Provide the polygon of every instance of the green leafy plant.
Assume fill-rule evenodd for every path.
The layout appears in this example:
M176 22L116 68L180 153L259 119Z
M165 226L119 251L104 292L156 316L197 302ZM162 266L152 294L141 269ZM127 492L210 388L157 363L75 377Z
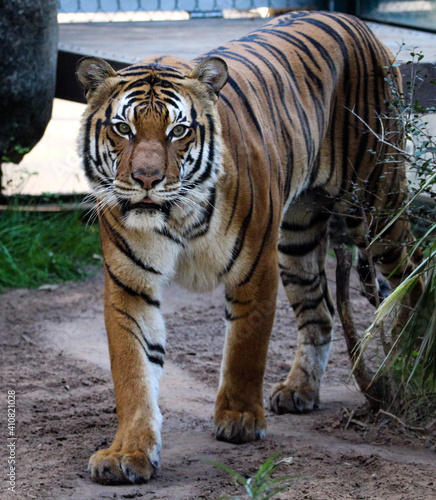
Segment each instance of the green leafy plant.
M427 76L423 72L420 65L424 58L422 51L415 47L410 53L410 58L406 63L410 68L410 75L404 91L400 91L393 86L393 82L390 82L394 98L389 104L396 117L401 123L409 146L403 151L398 151L399 154L406 157L409 170L414 173L415 179L409 181L412 193L417 191L421 195L426 194L435 200L436 177L432 176L436 159L436 139L429 127L428 115L436 113L436 108L421 105L416 96L417 91L425 82ZM436 80L429 80L429 85L436 85Z
M24 155L28 153L30 150L28 147L24 147L18 144L13 146L12 152L20 155ZM8 155L8 154L3 152L0 157L0 162L3 163L7 163L11 161L11 159ZM11 136L10 140L11 142L15 139Z
M375 320L370 327L363 341L363 350L378 332L382 328L396 316L405 296L409 294L420 279L427 277L423 293L412 311L407 322L393 341L389 351L377 370L376 377L392 369L399 375L398 383L405 387L413 384L413 392L427 392L436 390L436 241L433 241L428 249L427 254L422 263L385 299L376 312ZM434 223L423 237L419 239L417 244L422 244L431 232L436 232L436 223Z
M388 343L384 342L385 354L379 365L374 378L386 375L392 385L390 393L392 397L397 396L398 407L408 399L418 400L427 397L436 391L436 222L436 207L432 201L436 198L436 139L428 125L428 115L436 112L435 108L421 106L415 97L416 89L424 80L418 65L425 56L415 48L411 53L411 60L406 63L412 65L410 81L403 94L393 89L396 97L390 105L394 109L396 118L402 124L408 144L407 148L396 150L406 160L409 170L415 174L415 179L410 182L411 199L399 210L380 234L375 239L380 238L398 218L407 215L423 224L416 244L409 252L409 256L413 254L419 246L425 249L423 261L378 307L374 321L367 331L360 346L361 356L374 338L380 338L392 330L392 326L406 297L410 294L420 279L425 281L424 291L412 310L406 323L396 335L391 337ZM389 141L389 138L379 137L380 141Z
M284 476L273 478L271 477L277 470L283 462L289 461L289 459L276 460L280 454L276 453L264 462L253 476L248 478L244 477L225 465L212 461L207 461L230 475L234 480L236 485L241 485L245 490L245 492L249 499L258 500L267 500L272 498L281 492L287 489L291 486L293 477L289 476ZM223 495L217 500L238 500L242 497Z
M2 169L2 163L8 163L12 162L12 158L10 157L17 153L20 157L26 154L31 150L27 147L16 144L12 149L12 153L8 153L3 151L0 155L0 198L1 198L4 186L2 180L3 176ZM23 184L23 176L21 176L20 179L21 184ZM15 138L11 137L10 139L11 143ZM22 170L20 173L24 173Z

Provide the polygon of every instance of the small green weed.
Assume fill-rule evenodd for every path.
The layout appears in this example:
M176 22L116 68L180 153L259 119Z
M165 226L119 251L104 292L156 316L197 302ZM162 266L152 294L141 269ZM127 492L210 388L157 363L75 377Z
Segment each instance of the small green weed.
M272 476L283 462L287 461L287 459L276 461L280 454L276 453L264 462L259 468L255 475L247 479L225 465L212 461L207 461L216 467L224 471L234 478L235 484L243 486L249 499L258 500L268 500L291 486L293 477L287 476L272 478ZM242 497L224 495L217 500L241 500Z
M8 209L0 213L0 293L8 289L23 287L34 288L47 283L57 283L69 280L82 279L98 268L100 264L98 256L101 252L98 226L87 227L82 220L82 211L39 212Z

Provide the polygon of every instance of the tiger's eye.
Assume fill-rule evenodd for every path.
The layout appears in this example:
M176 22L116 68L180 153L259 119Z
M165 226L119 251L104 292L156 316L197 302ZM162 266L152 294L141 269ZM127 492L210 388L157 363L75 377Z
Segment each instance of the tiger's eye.
M127 123L119 123L115 125L115 126L119 133L126 135L130 133L131 131L131 129Z
M174 136L172 137L178 138L182 136L185 132L186 131L186 127L183 125L177 125L172 129L171 134Z

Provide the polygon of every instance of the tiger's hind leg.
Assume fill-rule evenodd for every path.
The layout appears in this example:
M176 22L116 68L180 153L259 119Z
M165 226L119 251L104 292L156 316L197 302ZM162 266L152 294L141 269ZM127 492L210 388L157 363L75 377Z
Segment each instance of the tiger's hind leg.
M324 197L309 194L299 198L298 205L290 207L286 213L282 223L279 247L279 262L283 284L297 320L298 330L298 344L293 365L285 381L274 386L270 396L270 407L275 413L304 412L313 410L319 403L319 394L321 382L329 357L332 338L332 318L334 307L328 289L324 264L327 248L327 225L333 203Z
M368 225L361 224L356 227L351 229L351 234L354 240L361 250L361 254L366 257L368 263L370 258L376 263L384 277L388 280L391 289L395 289L406 277L412 273L422 260L422 251L418 247L410 257L409 252L414 244L415 240L411 232L409 221L401 218L395 221L379 239L374 240L368 249L368 240L365 236L364 232ZM409 295L404 298L403 305L396 319L396 324L394 328L394 334L399 331L408 319L411 309L416 303L423 291L423 283L420 279ZM372 232L370 227L370 237L373 238L380 230L372 230ZM361 280L365 277L365 273L358 273Z
M391 291L390 287L386 279L376 276L376 279L374 280L371 268L369 257L365 252L359 249L359 252L356 267L362 289L362 293L368 300L375 307L388 297Z
M360 279L362 290L362 295L366 297L372 305L376 306L378 302L380 302L389 295L390 289L387 281L377 277L374 283L373 274L374 267L370 264L369 256L361 249L359 249L356 269ZM346 245L354 247L355 242L351 236L350 231L343 217L338 213L333 214L329 221L329 238L330 246L334 248L340 245ZM356 219L353 213L353 217L348 222L355 225ZM358 225L362 222L357 219Z

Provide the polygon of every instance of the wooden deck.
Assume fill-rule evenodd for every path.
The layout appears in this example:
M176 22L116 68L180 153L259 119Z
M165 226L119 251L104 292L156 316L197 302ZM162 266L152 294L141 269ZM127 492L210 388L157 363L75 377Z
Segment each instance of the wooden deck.
M249 19L195 19L183 21L113 23L60 24L59 46L61 50L87 55L92 55L131 64L150 56L171 55L190 60L230 40L238 38L260 27L267 22L267 19L257 18ZM377 23L367 23L380 40L388 46L395 55L403 41L406 45L400 53L400 61L407 61L407 48L413 49L417 46L426 56L426 62L436 62L436 34L404 28L395 27Z
M195 19L184 21L174 21L152 22L61 24L59 36L59 53L57 97L84 103L82 92L77 83L74 76L77 60L84 56L95 56L108 60L117 69L151 56L171 55L190 60L230 40L236 39L262 26L268 20L260 18L252 19ZM411 58L410 51L417 47L426 55L423 61L427 66L422 65L423 72L429 74L428 80L435 78L436 74L434 66L436 59L436 34L375 23L367 23L378 37L397 57L399 62L404 63ZM434 86L427 85L428 89L420 97L423 104L434 105ZM404 73L410 72L410 66L404 65Z
M60 25L60 49L85 55L92 55L131 64L151 56L171 55L190 60L230 40L238 38L266 23L266 19L257 19L194 19L185 21L123 23L106 23L66 24Z
M76 82L74 74L77 62L82 56L96 56L109 61L117 70L151 56L171 55L190 60L230 40L238 38L265 24L266 19L195 19L187 21L113 23L60 24L56 97L84 103L83 92Z

